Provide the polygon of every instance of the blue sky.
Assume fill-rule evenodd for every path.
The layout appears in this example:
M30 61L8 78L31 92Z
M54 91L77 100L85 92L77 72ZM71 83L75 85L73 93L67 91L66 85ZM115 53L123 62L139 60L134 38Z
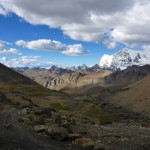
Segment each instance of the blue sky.
M122 0L112 0L112 2L105 0L95 0L92 2L89 0L74 0L70 1L66 0L61 1L57 0L54 2L45 0L41 1L37 0L34 4L29 0L19 1L21 0L2 0L0 3L0 62L10 66L35 66L48 67L55 64L61 66L69 66L76 65L74 66L85 64L89 66L99 63L100 58L105 54L112 54L125 47L136 49L149 48L150 34L148 30L150 21L150 15L147 14L150 7L150 1L145 0L143 4L141 0L133 0L125 2ZM141 15L137 22L137 14ZM138 23L142 21L142 24Z
M84 42L76 40L73 40L69 37L64 35L60 29L51 28L45 25L33 25L23 20L19 17L14 14L13 14L6 16L0 15L0 40L2 41L6 41L13 44L7 45L8 49L12 47L17 49L18 50L22 53L22 56L41 56L40 60L43 61L48 61L53 62L59 65L67 66L74 65L80 65L84 64L89 65L93 65L99 63L100 58L103 54L108 53L106 54L111 54L115 52L115 50L108 50L105 45L99 43L93 42ZM15 43L16 41L21 40L30 41L34 40L38 40L40 39L47 39L59 41L63 43L68 45L73 44L82 44L83 46L88 52L87 54L80 56L68 56L57 52L52 50L53 51L40 50L42 51L31 50L27 48L18 47ZM8 59L19 58L20 56L21 55L11 54L0 54L1 57L7 57Z

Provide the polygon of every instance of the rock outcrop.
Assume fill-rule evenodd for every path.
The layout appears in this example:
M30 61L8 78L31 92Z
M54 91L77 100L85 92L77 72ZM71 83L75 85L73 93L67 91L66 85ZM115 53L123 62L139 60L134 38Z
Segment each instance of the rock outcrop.
M44 83L44 86L51 89L58 90L66 87L70 87L72 88L77 86L79 78L84 76L86 74L83 74L79 72L74 72L76 73L71 73L65 74L59 77L58 77L51 81L47 82Z
M111 72L105 73L105 71L100 71L102 72L93 72L88 74L80 73L82 72L77 72L65 74L50 81L45 82L44 85L46 87L53 90L59 90L69 88L77 88L89 85L94 85L98 84L101 80L101 78L107 74L108 74Z

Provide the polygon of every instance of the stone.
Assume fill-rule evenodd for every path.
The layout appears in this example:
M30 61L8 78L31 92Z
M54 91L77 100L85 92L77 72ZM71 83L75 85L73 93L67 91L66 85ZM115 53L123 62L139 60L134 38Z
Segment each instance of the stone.
M28 108L24 108L23 110L22 108L21 115L26 115L30 113L30 110Z
M36 125L38 126L34 126L34 131L37 132L44 132L49 128L47 126L43 125Z
M68 134L67 130L65 128L57 126L53 126L55 127L52 127L47 130L47 134L51 136L53 139L61 141L65 140L67 138Z
M77 144L86 149L94 149L94 142L89 138L81 137L83 138L80 138L75 140L75 144Z
M55 111L55 110L51 108L42 108L38 107L34 109L34 114L39 115L41 115L51 117L53 111L54 113Z

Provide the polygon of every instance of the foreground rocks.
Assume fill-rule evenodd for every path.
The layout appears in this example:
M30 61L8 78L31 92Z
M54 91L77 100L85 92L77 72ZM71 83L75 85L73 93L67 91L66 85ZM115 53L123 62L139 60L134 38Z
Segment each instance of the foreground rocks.
M47 131L47 134L51 136L53 139L61 141L65 140L68 136L68 133L66 129L62 127L56 126L52 126L54 127L50 127Z
M43 132L47 131L48 127L44 125L38 125L34 127L34 131L37 132Z
M32 109L28 108L20 109L19 117L22 118L21 123L28 128L41 136L47 137L53 139L57 141L68 142L70 143L67 149L71 149L75 150L77 149L102 150L124 150L128 149L133 150L148 150L150 143L150 131L148 125L144 128L141 123L136 123L135 121L120 123L114 123L106 125L100 125L96 124L80 114L80 115L74 113L67 115L62 114L51 108L47 109L48 108L42 108L34 106Z

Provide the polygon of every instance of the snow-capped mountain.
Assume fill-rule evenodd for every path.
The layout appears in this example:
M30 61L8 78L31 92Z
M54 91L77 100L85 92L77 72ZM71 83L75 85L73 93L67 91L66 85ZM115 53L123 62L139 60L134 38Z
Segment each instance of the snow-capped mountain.
M142 66L148 64L150 64L150 50L142 50L144 51L137 50L137 51L125 48L126 49L121 50L118 52L112 55L107 55L105 54L101 59L99 63L99 64L101 68L105 68L114 69L112 70L120 69L122 70L130 66L135 65Z

